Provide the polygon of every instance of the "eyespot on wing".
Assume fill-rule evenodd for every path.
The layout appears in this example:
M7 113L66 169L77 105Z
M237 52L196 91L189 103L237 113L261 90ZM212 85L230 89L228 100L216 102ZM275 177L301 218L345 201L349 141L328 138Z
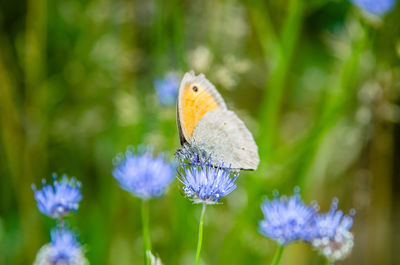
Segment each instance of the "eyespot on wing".
M215 109L226 109L226 105L222 97L209 80L207 80L204 74L195 75L193 71L190 71L185 74L181 82L178 95L177 106L177 123L180 136L181 144L188 141L192 138L193 131L204 114Z

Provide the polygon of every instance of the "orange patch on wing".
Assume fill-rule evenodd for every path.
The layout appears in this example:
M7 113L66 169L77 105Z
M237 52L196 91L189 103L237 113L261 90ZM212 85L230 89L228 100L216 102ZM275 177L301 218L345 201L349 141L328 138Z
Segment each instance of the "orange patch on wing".
M187 133L188 135L192 136L193 131L197 124L203 116L204 114L208 112L219 108L218 104L211 94L205 90L200 88L198 92L194 92L192 89L192 83L184 89L182 97L182 120L183 128Z

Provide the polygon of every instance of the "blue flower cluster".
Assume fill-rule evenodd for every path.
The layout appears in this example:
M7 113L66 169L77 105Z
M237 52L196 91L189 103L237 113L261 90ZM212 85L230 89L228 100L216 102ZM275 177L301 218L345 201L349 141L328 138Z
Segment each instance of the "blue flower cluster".
M50 217L59 219L58 227L51 231L51 242L43 246L38 253L34 265L52 265L57 264L80 265L84 265L88 264L81 247L73 233L64 227L63 217L72 212L76 212L82 199L81 188L81 183L74 178L69 178L65 175L62 176L61 181L57 180L57 175L53 173L53 185L47 184L43 179L43 187L39 191L34 184L32 186L39 211L44 214Z
M176 75L171 74L166 77L162 79L158 78L154 80L154 85L157 95L159 101L162 106L170 106L175 105L178 91L179 81Z
M295 189L295 194L288 198L284 196L280 197L276 192L272 200L266 200L262 203L261 208L265 218L259 222L259 232L267 237L275 240L281 245L285 245L293 241L300 240L311 243L315 249L319 251L329 259L333 261L339 260L345 258L350 252L353 246L353 234L349 231L353 222L354 211L349 215L343 215L343 211L337 210L338 200L334 198L329 213L318 214L318 206L315 202L307 206L300 196L299 189Z
M221 198L229 194L237 187L235 182L239 175L239 173L234 173L232 177L230 168L224 168L222 162L218 168L212 167L210 159L208 163L204 162L197 162L196 160L192 160L187 166L183 161L182 165L184 171L179 173L180 177L177 177L180 182L184 185L183 190L186 196L191 199L196 203L214 204L219 202Z
M353 3L362 9L370 13L375 15L382 16L394 9L396 2L396 0L351 0Z
M46 184L45 180L43 180L43 187L41 190L37 190L35 185L31 185L34 191L34 196L37 202L38 207L40 212L50 217L55 218L61 218L67 214L71 212L75 212L78 210L79 204L82 198L81 191L81 183L73 178L69 179L66 175L63 175L61 181L57 181L57 175L53 173L53 186L49 184Z
M342 211L338 209L338 199L333 199L329 212L325 213L319 213L319 207L315 202L308 205L301 199L299 188L295 188L294 193L291 197L279 196L279 192L274 192L272 200L267 199L260 205L265 218L259 222L259 232L263 235L277 241L282 247L294 241L304 241L311 244L318 251L333 263L346 257L352 250L354 243L354 238L350 230L353 223L354 211L345 216ZM34 265L52 265L57 264L80 265L88 265L83 249L72 232L64 227L63 217L70 212L76 212L82 199L81 188L81 183L74 178L69 178L64 174L60 181L54 174L52 186L43 181L43 188L39 190L33 185L34 195L40 212L50 217L59 219L58 227L51 231L51 242L45 245L39 250ZM125 155L121 154L116 157L113 175L120 182L120 187L145 200L161 196L174 177L175 169L175 163L167 162L163 155L154 158L152 148L141 146L136 153L129 149ZM203 217L206 204L218 204L221 199L236 189L236 183L239 173L226 168L221 161L218 167L213 167L210 158L206 161L201 160L197 158L184 159L190 163L182 162L182 169L176 178L184 185L183 190L186 196L195 203L203 203Z
M152 149L147 147L148 148L138 148L140 149L136 154L129 149L124 156L120 154L114 161L115 167L113 171L113 175L119 182L121 187L134 195L143 199L148 199L161 196L166 188L172 181L174 179L175 171L175 165L166 161L163 155L157 157L153 157Z

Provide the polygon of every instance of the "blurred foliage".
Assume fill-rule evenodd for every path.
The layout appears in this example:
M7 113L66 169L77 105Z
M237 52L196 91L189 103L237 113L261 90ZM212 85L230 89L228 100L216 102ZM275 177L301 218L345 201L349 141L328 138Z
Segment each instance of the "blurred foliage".
M70 225L77 229L91 264L143 264L139 200L120 189L111 174L113 157L129 145L152 144L157 151L167 151L172 155L179 146L174 107L162 107L157 101L152 81L171 72L182 74L191 69L204 73L218 88L230 108L235 110L254 134L259 147L262 163L258 171L242 173L236 190L221 205L211 206L206 215L202 264L269 264L276 247L274 242L257 233L257 221L263 217L259 207L263 197L276 189L290 195L295 185L301 186L305 201L317 200L324 211L328 210L332 197L338 197L343 211L355 208L355 247L352 254L343 264L400 264L400 257L394 253L400 239L400 125L400 67L400 11L398 7L383 18L371 17L344 0L229 1L89 0L50 1L46 0L22 1L1 1L0 9L0 264L31 264L39 248L49 240L49 230L55 223L40 214L35 205L31 184L50 177L53 172L70 174L82 180L84 197L79 213L69 218ZM176 181L163 198L151 201L151 228L153 248L165 264L192 264L194 259L200 206L192 204L181 196ZM306 245L298 242L285 250L281 264L320 264L324 261Z

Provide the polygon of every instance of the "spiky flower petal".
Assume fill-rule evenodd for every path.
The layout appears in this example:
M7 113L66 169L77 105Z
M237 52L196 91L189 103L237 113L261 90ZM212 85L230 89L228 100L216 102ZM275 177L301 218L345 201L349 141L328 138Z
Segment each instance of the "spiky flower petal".
M207 162L198 162L198 160L192 160L189 164L182 163L183 171L179 175L178 180L184 185L183 190L186 196L196 203L214 204L219 203L220 199L230 193L237 187L235 182L239 175L239 173L234 173L232 178L230 168L224 168L222 163L216 168L211 166L211 159Z
M147 199L161 196L164 192L167 186L171 183L174 178L175 172L175 167L174 163L167 162L164 156L160 155L156 157L153 157L153 152L151 148L147 147L139 147L138 153L134 153L132 150L128 150L124 156L120 155L114 160L115 166L113 172L113 176L119 181L121 188L128 191L134 195L143 199Z
M31 185L34 191L34 196L37 202L37 205L41 213L53 218L58 218L62 217L71 212L75 212L78 210L79 204L82 198L81 191L81 183L74 178L69 179L66 175L63 175L61 181L58 181L56 174L53 174L53 185L47 184L43 179L43 187L41 190L37 190L35 185Z
M309 226L312 219L317 210L317 204L305 205L299 194L299 189L295 189L295 194L287 199L286 195L279 198L279 194L276 192L272 200L266 199L261 206L262 211L264 215L264 219L259 222L259 232L265 236L275 240L282 245L286 245L292 241L299 240L309 241L312 237Z
M334 199L331 205L330 211L327 213L319 214L314 217L313 225L314 229L314 234L312 242L313 247L319 251L331 261L335 261L343 259L348 256L352 249L354 244L353 234L349 231L353 223L354 211L349 215L343 215L342 210L337 210L338 204L338 200Z

